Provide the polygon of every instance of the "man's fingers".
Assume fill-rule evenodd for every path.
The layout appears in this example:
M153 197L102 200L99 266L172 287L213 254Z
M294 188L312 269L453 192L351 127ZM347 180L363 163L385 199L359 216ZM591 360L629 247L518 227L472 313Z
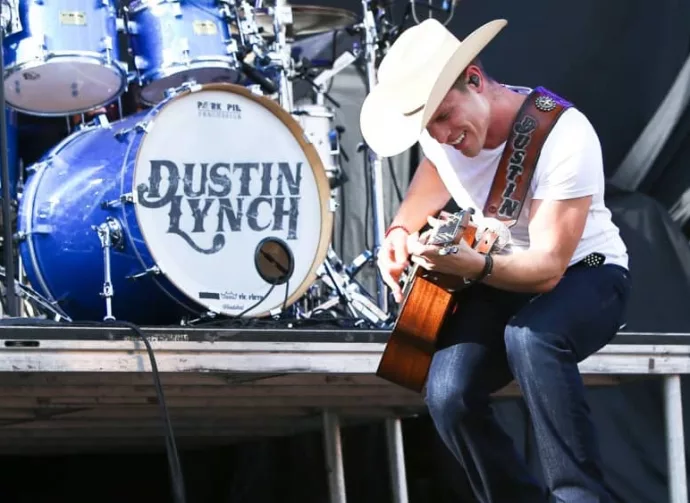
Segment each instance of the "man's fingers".
M435 218L431 216L428 216L427 219L428 224L433 228L436 228L441 222L440 220Z
M421 256L413 255L411 258L412 262L427 270L432 270L433 268L433 263L432 263L425 258Z
M410 255L417 256L432 256L438 253L440 247L433 245L428 245L418 241L408 243L408 251Z
M408 257L408 253L406 244L402 244L395 247L394 250L394 261L398 264L406 264Z

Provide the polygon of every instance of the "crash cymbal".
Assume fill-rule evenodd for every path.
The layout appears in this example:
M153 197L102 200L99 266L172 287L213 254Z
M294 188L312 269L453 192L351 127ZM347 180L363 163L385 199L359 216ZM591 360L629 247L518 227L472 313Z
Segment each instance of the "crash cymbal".
M357 15L349 10L344 9L310 5L291 5L292 13L293 23L291 32L292 36L303 36L312 35L345 28L354 24L357 22ZM270 38L273 36L273 17L264 9L258 9L255 13L255 20L265 37Z

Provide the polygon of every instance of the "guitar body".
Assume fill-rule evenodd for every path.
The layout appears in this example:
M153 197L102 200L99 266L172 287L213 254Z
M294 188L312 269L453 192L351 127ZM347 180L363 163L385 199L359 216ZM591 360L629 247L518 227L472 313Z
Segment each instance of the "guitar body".
M376 375L410 390L421 392L425 383L433 355L436 349L436 341L446 319L455 306L453 293L424 277L422 269L418 269L415 277L411 278L412 284L410 290L401 307L398 317L379 364Z
M438 337L448 317L456 308L456 292L465 286L462 278L432 273L416 266L405 286L405 293L396 322L385 348L377 370L376 375L398 385L419 393L423 390L436 347ZM456 223L457 232L453 234L451 242L458 243L461 239L481 252L487 253L492 249L497 237L495 233L487 232L479 242L475 241L476 227L468 222L469 213L460 224Z

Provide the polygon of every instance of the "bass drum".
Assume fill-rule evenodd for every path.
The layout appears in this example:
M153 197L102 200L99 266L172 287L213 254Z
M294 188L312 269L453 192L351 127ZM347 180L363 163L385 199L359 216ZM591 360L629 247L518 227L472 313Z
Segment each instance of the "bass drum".
M328 180L317 152L304 138L298 123L276 103L232 84L211 84L181 89L155 107L110 124L88 126L67 138L36 165L26 184L19 212L20 251L31 285L51 301L56 301L73 320L100 320L106 316L107 280L112 284L113 317L141 324L167 324L210 313L231 316L260 317L290 305L302 296L312 284L329 248L333 219ZM109 271L104 265L109 257Z

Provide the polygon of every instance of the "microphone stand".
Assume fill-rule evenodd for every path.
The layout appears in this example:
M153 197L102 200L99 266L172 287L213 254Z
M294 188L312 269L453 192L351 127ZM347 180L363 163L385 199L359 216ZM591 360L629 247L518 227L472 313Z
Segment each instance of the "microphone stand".
M15 289L15 270L13 244L12 216L10 182L8 147L7 114L5 99L4 72L4 28L0 27L0 70L2 74L2 82L0 82L0 149L1 153L0 158L1 167L0 174L0 182L2 186L2 196L3 236L3 244L7 297L7 310L11 317L17 316L17 307Z
M383 184L383 164L381 158L365 144L366 156L369 166L369 172L371 179L371 194L373 219L374 225L373 240L374 258L379 251L385 235L385 224ZM366 66L367 84L367 92L369 93L377 83L376 74L376 55L378 40L377 28L373 12L370 7L370 0L362 0L364 41L364 57ZM377 301L381 310L388 313L388 293L387 288L380 273L377 268Z

